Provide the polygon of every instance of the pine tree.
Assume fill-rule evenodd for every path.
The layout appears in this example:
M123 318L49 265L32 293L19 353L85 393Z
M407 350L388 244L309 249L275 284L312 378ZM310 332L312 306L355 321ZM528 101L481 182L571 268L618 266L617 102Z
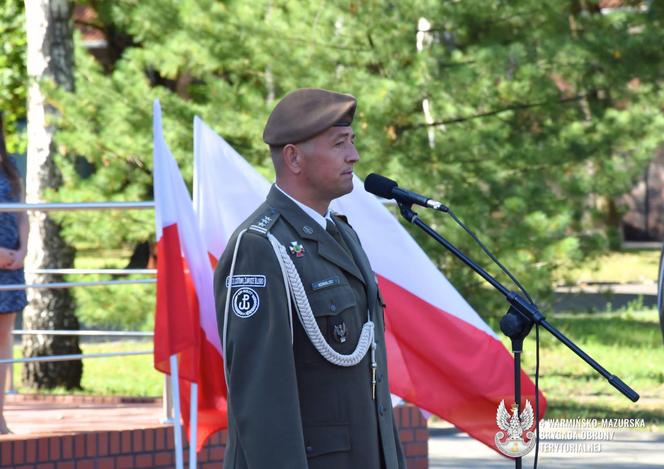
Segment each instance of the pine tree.
M540 299L566 270L616 242L620 210L614 198L628 190L662 139L662 76L664 35L662 6L657 2L625 1L621 9L601 10L596 2L573 0L559 2L484 0L458 2L422 1L352 1L316 3L282 0L217 2L202 0L166 1L146 0L139 2L89 1L97 16L93 26L103 31L109 42L108 60L100 65L78 45L77 54L79 85L74 93L55 91L52 96L62 114L58 139L64 150L59 161L66 182L59 194L63 200L151 200L151 99L160 98L164 110L166 136L187 179L191 179L191 119L198 113L257 168L271 178L271 163L259 135L275 100L295 87L314 86L353 93L360 99L355 125L362 160L356 168L360 177L376 170L399 180L401 185L447 202ZM74 222L65 218L67 239L90 247L121 244L128 247L153 238L150 212L134 212L111 217L88 213ZM412 231L427 251L482 314L499 312L479 285L479 278L416 231ZM470 239L442 216L422 213L423 218L478 260L481 253Z

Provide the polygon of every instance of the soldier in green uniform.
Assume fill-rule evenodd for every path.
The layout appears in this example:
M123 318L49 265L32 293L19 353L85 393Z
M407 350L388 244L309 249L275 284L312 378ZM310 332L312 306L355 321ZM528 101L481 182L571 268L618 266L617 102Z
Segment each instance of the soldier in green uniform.
M355 97L318 89L301 89L291 92L278 103L268 119L262 138L270 147L277 178L264 203L234 232L215 272L215 293L218 322L223 346L228 393L229 428L224 467L231 469L384 469L402 469L406 467L397 429L394 422L388 385L382 301L371 266L357 236L345 217L329 212L330 201L352 191L353 166L359 159L351 126L356 106Z

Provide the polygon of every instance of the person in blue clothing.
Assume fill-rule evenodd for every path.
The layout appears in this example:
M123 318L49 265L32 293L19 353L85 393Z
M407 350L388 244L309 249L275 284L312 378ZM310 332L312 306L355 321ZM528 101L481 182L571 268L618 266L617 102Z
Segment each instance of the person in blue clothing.
M25 283L24 279L23 264L26 253L29 226L26 212L0 212L0 285ZM12 332L16 314L24 309L27 303L25 290L11 290L9 291L0 291L0 358L7 358L11 357L12 337ZM19 202L23 201L23 193L21 181L15 162L8 154L6 149L2 119L0 113L0 203ZM4 396L8 365L0 365L0 434L11 433L3 416Z

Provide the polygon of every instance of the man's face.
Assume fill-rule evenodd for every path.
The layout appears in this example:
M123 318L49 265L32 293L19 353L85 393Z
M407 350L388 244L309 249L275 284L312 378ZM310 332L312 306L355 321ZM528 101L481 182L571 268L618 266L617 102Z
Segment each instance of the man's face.
M332 200L351 192L353 188L353 165L360 160L354 142L355 136L350 126L344 127L332 127L299 147L305 155L302 174L308 186L317 197L324 200Z

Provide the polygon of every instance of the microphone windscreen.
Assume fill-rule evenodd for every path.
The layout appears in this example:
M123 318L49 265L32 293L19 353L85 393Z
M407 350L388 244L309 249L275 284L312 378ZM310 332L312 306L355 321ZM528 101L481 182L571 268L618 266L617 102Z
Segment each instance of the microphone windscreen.
M398 185L395 181L375 173L371 173L365 178L364 187L366 191L383 198L390 199L394 198L392 192L394 188L398 187Z

